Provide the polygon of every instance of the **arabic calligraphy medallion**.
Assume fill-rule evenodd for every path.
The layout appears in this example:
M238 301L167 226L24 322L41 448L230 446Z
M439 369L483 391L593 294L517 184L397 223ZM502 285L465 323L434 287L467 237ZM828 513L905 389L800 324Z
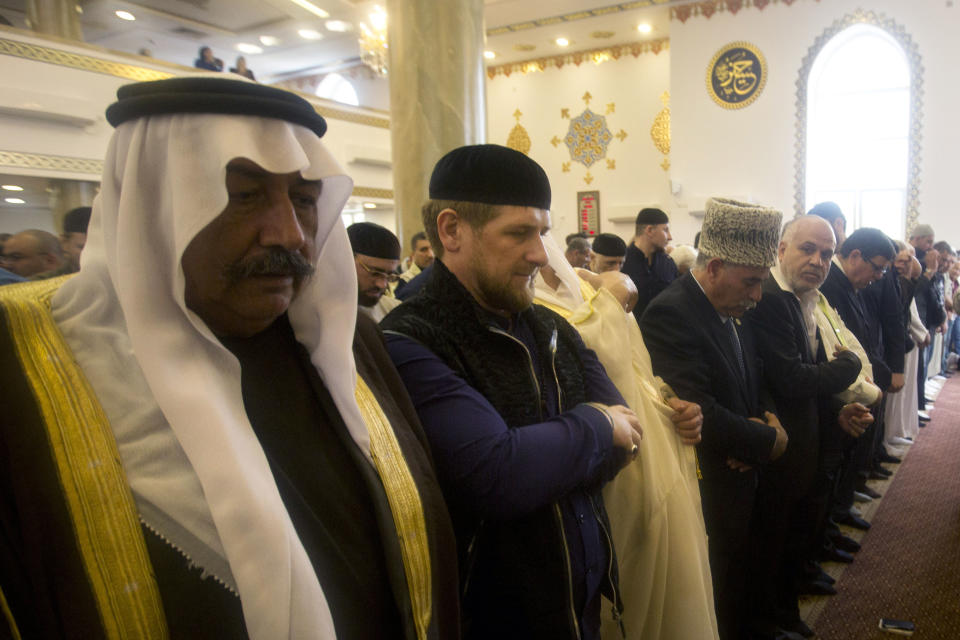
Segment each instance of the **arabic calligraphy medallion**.
M708 67L706 82L708 91L715 102L722 107L729 109L742 108L752 103L760 94L767 80L767 67L765 59L761 52L750 43L740 41L727 44L715 54Z

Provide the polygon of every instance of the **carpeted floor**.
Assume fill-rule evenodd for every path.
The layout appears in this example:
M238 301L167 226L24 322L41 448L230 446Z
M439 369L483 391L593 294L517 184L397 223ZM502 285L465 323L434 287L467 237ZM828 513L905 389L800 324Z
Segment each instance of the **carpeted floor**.
M943 387L931 412L931 421L919 434L900 465L885 465L896 472L892 479L870 484L884 495L881 501L870 503L862 511L873 526L867 533L855 535L864 546L851 565L825 565L825 569L839 579L837 596L807 599L803 604L804 616L822 640L882 640L898 637L877 628L880 617L903 619L915 622L917 640L960 640L960 373L956 373Z

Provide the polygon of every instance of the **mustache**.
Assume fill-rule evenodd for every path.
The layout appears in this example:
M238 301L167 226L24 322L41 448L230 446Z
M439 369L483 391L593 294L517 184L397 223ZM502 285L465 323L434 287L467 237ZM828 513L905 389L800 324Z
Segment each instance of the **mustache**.
M267 275L282 275L302 278L312 275L316 269L301 254L278 247L270 247L264 254L245 260L239 261L228 266L225 271L227 278L235 282L249 277Z

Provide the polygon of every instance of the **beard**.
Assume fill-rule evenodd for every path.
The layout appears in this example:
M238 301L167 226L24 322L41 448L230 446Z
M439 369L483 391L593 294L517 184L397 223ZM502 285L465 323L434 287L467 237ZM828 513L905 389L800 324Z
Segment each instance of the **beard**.
M474 255L473 268L476 274L478 290L487 306L494 309L515 313L522 311L530 307L534 299L535 287L535 278L538 268L533 266L528 285L519 287L512 283L512 274L499 278L485 269L481 255Z

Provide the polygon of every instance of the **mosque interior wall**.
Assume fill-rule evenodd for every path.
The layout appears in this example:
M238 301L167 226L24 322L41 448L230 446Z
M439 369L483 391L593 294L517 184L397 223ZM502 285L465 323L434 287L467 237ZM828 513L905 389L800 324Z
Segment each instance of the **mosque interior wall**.
M715 195L743 198L774 206L791 216L795 213L797 110L797 83L803 58L820 35L836 21L861 10L891 19L916 43L923 70L919 165L918 221L932 224L942 239L960 240L960 217L953 214L952 156L960 144L956 115L960 109L960 85L956 81L955 61L960 59L960 8L944 0L795 0L789 4L782 0L759 9L755 6L670 21L670 41L656 53L648 51L597 64L590 60L529 73L487 74L487 141L505 145L518 124L529 141L529 154L545 167L553 187L553 223L559 237L577 228L577 191L600 191L601 229L630 237L634 213L642 206L657 205L669 211L676 243L692 243L706 198ZM118 87L133 79L130 73L156 77L187 72L187 68L0 27L0 51L5 69L0 85L0 172L96 181L112 129L102 115ZM388 205L368 218L389 224L392 184L388 116L382 112L313 100L332 112L326 144L355 181L355 196ZM743 109L723 109L712 100L706 89L707 66L718 49L733 41L747 41L764 53L769 77L758 99ZM588 167L572 158L564 140L573 121L588 108L604 118L611 136L599 158ZM39 229L54 226L44 208L21 209L15 216L7 206L0 208L0 232L21 230L26 220ZM667 103L670 113L669 148L657 146L653 129Z

